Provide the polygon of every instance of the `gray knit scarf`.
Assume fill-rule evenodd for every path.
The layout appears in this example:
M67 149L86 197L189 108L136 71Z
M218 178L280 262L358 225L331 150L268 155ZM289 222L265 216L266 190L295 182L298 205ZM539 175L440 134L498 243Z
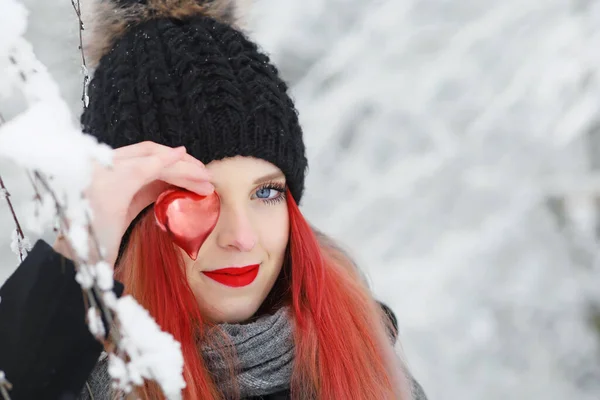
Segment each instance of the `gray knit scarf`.
M236 383L242 398L264 395L278 392L289 388L294 357L293 329L288 307L282 307L275 314L262 316L254 322L246 324L221 324L216 328L225 334L225 341L217 330L209 333L217 344L210 347L202 347L202 353L208 369L211 373L215 382L226 398L234 396ZM231 354L232 350L237 357L237 370L235 376L236 382L232 382L229 369L222 357L222 353Z
M294 354L293 331L293 322L289 315L289 308L284 307L272 315L266 315L249 324L223 324L218 326L228 340L223 340L216 329L208 334L214 334L215 341L223 345L211 348L202 347L202 353L208 368L225 398L232 398L236 384L241 398L266 395L288 389L290 384ZM103 357L98 363L87 381L79 398L81 400L111 400L110 379L107 369L107 358ZM223 361L218 350L223 350L227 353L234 348L239 361L236 376L236 382L231 382L229 370ZM414 400L428 400L420 385L408 374L411 381Z
M248 397L266 395L288 389L290 384L294 354L293 329L288 307L282 307L275 314L263 316L251 323L245 324L222 324L207 334L214 336L217 346L212 348L202 347L203 357L212 376L225 398L232 398L237 388L242 399ZM108 364L105 356L98 362L79 397L80 400L110 400L112 396L110 388L110 378L107 368ZM223 350L226 354L231 353L234 348L237 359L236 383L229 378L230 373L221 356ZM218 332L217 328L225 335L225 339Z

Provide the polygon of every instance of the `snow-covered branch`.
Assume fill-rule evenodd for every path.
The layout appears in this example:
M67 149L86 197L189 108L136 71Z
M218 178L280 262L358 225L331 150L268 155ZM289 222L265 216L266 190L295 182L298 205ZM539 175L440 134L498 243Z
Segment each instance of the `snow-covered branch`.
M0 199L4 198L8 205L14 221L16 228L12 235L11 247L12 251L18 255L19 261L23 261L24 257L26 256L28 251L31 249L31 245L29 241L25 236L15 212L13 205L10 198L10 194L5 186L1 176L0 177ZM2 124L0 121L0 126Z
M76 280L81 285L87 310L87 320L90 330L110 354L114 386L129 393L145 379L157 381L168 399L178 399L185 384L182 376L183 362L180 346L169 333L162 332L150 315L128 295L118 300L112 291L113 285L112 267L103 260L103 249L92 227L93 215L88 202L83 194L91 181L94 164L109 168L112 162L112 149L73 126L70 111L60 94L59 88L44 66L35 56L31 45L23 37L26 28L27 10L16 0L0 0L0 94L1 98L9 98L17 93L24 94L28 107L12 119L3 122L0 128L0 155L25 168L35 193L32 216L26 216L27 226L23 228L10 201L8 190L0 179L0 193L8 202L16 227L13 237L13 249L22 259L31 245L23 232L26 227L39 234L49 227L56 228L76 266ZM84 76L82 100L87 107L87 87L89 80L81 40L82 25L79 0L71 2L79 21L80 33L80 46ZM7 381L0 381L0 389L6 397L10 388ZM102 317L110 328L107 341Z
M2 395L3 400L10 400L9 392L12 388L12 384L6 379L4 372L0 370L0 395Z
M85 28L82 18L80 0L71 0L72 6L76 14L78 22L79 48L81 56L82 65L81 66L81 71L83 75L83 83L82 96L81 98L84 108L88 108L89 102L88 89L90 80L89 71L87 65L85 54L83 47L83 32Z

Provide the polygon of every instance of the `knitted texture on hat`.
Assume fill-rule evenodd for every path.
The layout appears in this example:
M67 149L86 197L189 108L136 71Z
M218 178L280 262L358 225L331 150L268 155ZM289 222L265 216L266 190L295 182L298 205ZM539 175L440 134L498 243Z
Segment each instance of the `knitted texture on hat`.
M84 131L115 148L145 141L151 141L173 147L185 145L188 153L205 163L233 156L250 156L265 160L279 167L284 173L292 196L299 203L302 196L307 163L301 129L295 107L287 92L287 87L270 61L242 32L209 16L195 15L181 19L164 17L145 20L127 28L101 57L89 87L89 107L85 109L81 119Z

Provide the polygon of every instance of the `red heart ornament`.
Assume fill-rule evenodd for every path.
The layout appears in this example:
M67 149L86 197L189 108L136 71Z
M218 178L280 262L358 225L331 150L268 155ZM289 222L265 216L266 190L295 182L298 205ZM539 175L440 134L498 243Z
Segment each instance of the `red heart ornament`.
M156 220L161 229L169 234L175 244L184 250L192 259L196 260L200 247L215 227L220 213L220 199L216 191L206 197L181 188L167 190L159 195L154 206L154 211Z

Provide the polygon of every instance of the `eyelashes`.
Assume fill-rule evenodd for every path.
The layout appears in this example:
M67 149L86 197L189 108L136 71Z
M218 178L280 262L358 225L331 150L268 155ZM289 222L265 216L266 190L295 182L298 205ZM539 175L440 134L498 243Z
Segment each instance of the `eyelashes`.
M268 205L273 205L279 203L285 199L286 187L285 183L275 182L268 182L261 185L256 191L256 192L268 190L272 190L277 192L277 196L270 198L258 198L263 202Z

